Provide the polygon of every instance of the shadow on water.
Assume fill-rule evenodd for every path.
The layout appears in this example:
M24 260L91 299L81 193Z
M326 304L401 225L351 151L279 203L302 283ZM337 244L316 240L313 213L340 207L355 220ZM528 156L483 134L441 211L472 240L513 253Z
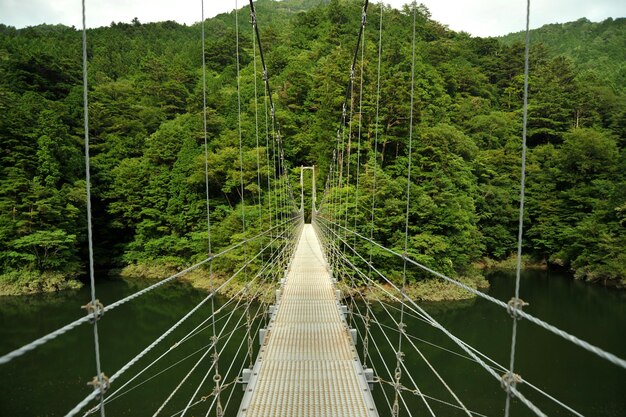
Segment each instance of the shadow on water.
M618 417L626 414L625 371L529 323L520 321L518 337L516 371L525 378L585 415ZM86 384L95 374L92 326L83 325L0 368L0 416L62 416L91 391ZM520 296L530 303L526 311L621 357L626 357L626 293L575 281L560 273L531 271L524 273ZM103 369L108 376L116 371L202 300L206 294L182 283L171 283L107 314L99 323ZM457 354L461 351L442 334L416 318L406 315L405 320L415 343L469 408L484 415L502 415L505 398L499 383L476 364ZM5 353L84 315L80 307L90 299L88 287L77 291L32 296L0 298L0 353ZM482 299L460 302L424 303L423 307L454 334L500 363L508 366L512 320L504 310ZM137 380L147 382L107 405L107 413L116 416L152 415L210 344L212 332L209 327L175 349L164 360ZM398 344L397 331L371 324L375 343L370 343L371 358L383 381L392 382L395 365L393 350ZM424 394L449 402L455 402L405 339L405 363ZM118 387L162 353L209 315L212 307L208 303L196 314L114 384ZM209 354L161 415L171 416L185 405L211 365ZM98 297L105 305L136 291L147 282L106 281L98 284ZM245 335L242 329L235 333L220 358L220 372L223 376L232 363L240 365L246 348L235 355ZM507 301L513 293L513 276L503 271L489 275L491 296ZM388 383L375 386L374 394L381 417L388 416L388 404L393 402L393 390ZM519 389L550 416L571 415L522 385ZM402 395L414 416L428 413L422 401L407 389ZM429 404L438 416L462 416L463 412L431 400ZM382 326L396 327L380 305L373 303L373 310ZM227 411L228 416L235 416L241 397L241 386L234 386L234 394ZM524 406L514 402L512 416L531 416ZM199 392L199 396L210 394L213 388L212 373ZM211 399L197 406L190 415L205 415ZM241 306L235 309L230 327L246 313ZM404 371L402 384L412 390L414 386ZM396 305L388 307L395 318L400 317ZM228 379L232 380L238 371L232 370ZM226 301L216 298L216 307ZM224 310L224 316L234 310L230 307ZM363 344L360 340L358 350L362 352ZM384 365L378 353L386 359ZM147 379L162 371L158 377Z

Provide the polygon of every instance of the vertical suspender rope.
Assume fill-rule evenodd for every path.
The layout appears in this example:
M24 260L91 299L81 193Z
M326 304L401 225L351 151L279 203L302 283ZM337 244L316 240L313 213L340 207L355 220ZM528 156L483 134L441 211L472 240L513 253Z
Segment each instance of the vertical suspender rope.
M378 152L379 124L380 91L381 73L382 49L382 37L383 19L384 5L381 0L380 5L379 36L378 45L377 79L376 96L375 134L374 147L374 154L372 172L372 190L371 207L370 230L370 240L374 240L375 214L374 216L375 206L375 199L377 183L377 162ZM366 337L363 342L363 353L364 367L366 367L369 354L369 336L370 314L369 298L366 296ZM370 244L369 251L369 279L367 285L369 290L371 286L371 279L373 260L373 252L374 246Z
M350 90L349 111L349 115L347 120L348 128L345 163L346 163L346 192L345 199L344 222L344 227L348 228L348 220L349 204L351 163L352 143L353 127L354 105L354 81L356 69L356 65L353 65L351 69L350 78ZM344 232L344 237L347 238L347 232Z
M245 237L246 234L246 226L244 186L243 165L243 139L241 113L241 88L240 83L241 79L240 72L240 50L239 41L238 0L235 0L235 24L236 30L235 34L236 38L236 62L237 106L238 127L239 147L240 180L241 208L242 232ZM218 417L221 417L223 411L220 403L218 402L216 410ZM244 255L244 262L247 261L247 243L243 245ZM243 271L244 281L247 277L247 266Z
M206 203L207 225L207 241L208 255L212 256L211 222L210 217L210 198L209 185L208 162L207 112L206 83L205 31L204 0L201 0L201 13L202 21L201 25L202 33L202 71L203 93L203 123L205 175L205 191ZM209 289L212 290L212 274L213 260L209 264ZM212 296L211 305L211 312L214 317L214 301ZM213 318L213 334L215 334L215 321Z
M359 190L359 182L361 158L361 139L363 123L363 108L362 104L363 98L364 71L365 67L364 55L365 51L365 34L364 32L361 47L361 65L360 78L359 101L359 111L358 109L359 117L357 139L357 157L355 190L354 207L354 230L357 231L358 206ZM354 234L354 245L356 245L357 238ZM362 20L366 21L366 15L364 14Z
M202 69L203 91L203 117L204 139L205 163L205 183L206 199L207 221L207 239L209 256L212 256L212 243L210 213L210 200L208 170L208 150L207 127L206 83L205 31L204 0L201 0L201 16L202 20L201 24L202 34ZM220 401L219 366L219 353L217 345L218 340L217 336L215 306L214 297L211 297L211 312L212 342L213 352L211 356L214 365L215 373L213 378L215 385L216 398L218 405L218 411L221 407ZM209 289L212 290L213 274L213 259L209 264Z
M523 112L521 170L519 216L517 250L516 276L515 285L515 295L509 302L509 311L512 317L512 330L510 356L510 364L508 372L503 376L502 385L507 393L505 404L505 417L508 417L510 412L510 404L512 395L511 388L521 381L520 377L514 373L517 332L517 322L520 317L516 314L526 303L520 299L521 262L523 238L523 225L525 194L526 158L527 128L528 100L529 72L529 58L530 36L529 24L530 16L530 0L526 0L526 27L525 40L524 73Z
M269 229L271 230L273 227L273 218L274 214L272 212L272 194L271 181L272 177L271 168L270 157L269 134L269 123L267 91L267 86L265 83L265 73L263 73L264 83L264 93L263 100L264 104L265 122L265 148L267 178L268 208L268 213ZM255 17L253 17L253 25L255 25ZM256 39L256 31L255 33L255 41ZM271 236L268 237L271 239ZM275 168L274 173L275 175Z
M257 185L259 217L259 226L260 230L263 230L264 221L263 220L263 208L261 192L262 191L261 184L260 149L259 151L259 128L258 105L257 71L256 42L256 34L254 25L252 25L253 68L254 78L254 100L255 122L256 155L257 173ZM247 351L249 359L249 368L253 368L253 351L252 328L252 323L250 313L251 299L248 294L249 300L246 311Z
M246 232L245 200L244 192L245 192L244 186L243 163L243 136L242 132L241 109L240 67L239 38L238 9L238 1L235 0L235 10L236 42L236 66L237 88L237 105L238 127L239 146L240 182L241 205L242 230L244 237ZM244 252L247 245L244 245Z
M339 143L339 136L341 136L341 145L339 149L338 159L339 175L338 183L339 185L339 210L344 209L343 204L344 200L343 196L344 192L343 187L343 174L344 158L346 161L346 185L349 186L349 166L351 126L353 87L354 75L360 47L366 23L366 16L369 3L369 0L365 0L362 10L362 14L361 23L350 69L350 75L345 94L344 101L342 105L342 114L340 126L337 132L338 136L337 140ZM344 152L345 138L345 128L347 123L350 123L349 129L348 146L348 154L346 159ZM345 209L344 223L347 227L348 195L345 196ZM348 107L348 100L350 100L350 118L347 117ZM342 231L345 238L347 233L344 228Z
M86 192L88 244L89 258L89 270L91 294L91 302L85 306L89 314L93 314L93 327L94 345L96 368L96 375L90 384L93 385L94 389L99 391L100 411L101 416L105 417L104 394L108 386L108 380L102 372L100 355L98 325L98 320L102 314L103 306L96 298L94 269L93 239L91 205L91 189L90 166L88 93L87 40L85 0L82 0L82 54L83 76L83 94L85 158Z
M288 174L284 165L284 151L282 147L282 141L280 127L276 118L276 110L272 96L272 92L269 81L269 77L263 51L253 0L249 0L250 10L253 28L256 35L256 40L262 65L263 73L272 121L272 129L274 133L275 143L275 147L273 141L274 157L278 159L278 165L274 172L278 174L278 182L279 188L276 194L276 209L280 209L280 223L284 225L281 234L285 232L288 226L285 221L285 212L287 211L286 200L288 196L290 185L287 178ZM283 259L282 263L286 266L287 260ZM280 177L283 173L286 179Z
M208 149L207 126L206 86L206 78L205 35L204 1L205 0L201 0L202 14L202 56L203 88L203 119L205 163L205 190L206 200L207 222L207 233L208 255L212 257L212 239L210 213L210 194L209 187L208 164ZM214 297L211 297L212 329L213 336L216 336L215 309ZM211 260L209 264L209 290L213 290L213 260ZM214 353L217 352L217 346L214 346Z
M412 151L413 128L414 106L415 70L416 16L417 7L415 1L413 3L413 21L412 44L411 81L410 104L409 132L408 155L407 179L406 198L405 228L403 262L402 287L404 293L407 279L407 267L408 245L410 198ZM402 340L405 333L404 314L404 302L401 305L400 319L398 323L398 330L399 334L398 343L398 348L396 352L396 365L395 376L396 394L394 402L394 416L398 416L399 412L398 398L400 394L400 382L402 374L401 365L403 361Z

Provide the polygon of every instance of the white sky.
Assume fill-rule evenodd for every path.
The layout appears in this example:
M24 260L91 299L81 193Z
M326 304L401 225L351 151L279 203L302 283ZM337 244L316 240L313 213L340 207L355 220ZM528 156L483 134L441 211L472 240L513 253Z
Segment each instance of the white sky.
M525 0L418 0L426 5L430 10L434 19L458 31L464 31L476 36L495 36L523 30L525 23ZM201 20L201 4L199 0L86 0L88 27L108 26L112 22L129 22L136 16L142 23L169 20L190 24ZM82 27L80 15L81 7L80 0L0 0L0 23L20 28L45 23L51 24L62 23L69 26ZM537 27L549 23L562 23L585 17L593 21L600 21L610 17L626 17L626 0L531 0L531 27ZM211 17L235 8L235 0L205 0L205 17ZM398 8L411 1L405 0L388 0L384 2ZM239 7L248 3L244 0L238 0Z

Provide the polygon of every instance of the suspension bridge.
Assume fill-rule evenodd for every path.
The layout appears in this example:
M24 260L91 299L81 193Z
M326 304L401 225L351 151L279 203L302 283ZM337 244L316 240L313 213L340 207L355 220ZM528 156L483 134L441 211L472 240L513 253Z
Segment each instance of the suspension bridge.
M333 159L321 199L316 198L315 167L300 167L300 204L294 196L266 63L255 6L250 0L256 99L257 91L257 57L261 64L267 152L257 154L257 187L267 193L265 208L260 197L255 204L266 213L256 235L214 252L211 243L211 205L208 182L208 167L205 163L208 253L203 261L106 306L97 299L94 278L90 204L88 102L85 8L83 1L83 67L88 217L90 260L91 300L84 307L88 314L0 357L0 367L81 326L93 326L95 366L90 392L64 415L105 415L108 404L174 366L183 366L180 361L154 375L154 371L169 355L198 335L208 336L210 343L184 358L199 357L181 379L172 384L172 390L155 410L131 410L132 415L203 415L354 417L414 415L413 397L418 399L426 414L481 416L453 389L420 347L421 340L405 324L406 317L416 318L444 335L457 349L455 353L473 362L502 387L502 414L509 416L513 400L539 416L547 415L531 398L541 398L573 416L582 414L515 371L517 324L522 319L593 354L619 368L626 369L626 361L530 314L523 309L527 302L519 298L521 245L523 218L526 121L528 84L528 16L526 43L521 197L516 290L509 301L500 300L418 262L408 255L408 242L415 77L415 3L413 7L412 69L404 244L403 252L389 248L373 239L375 198L372 194L368 229L348 223L348 206L357 211L361 165L361 112L363 69L357 78L358 57L363 62L365 32L369 15L378 17L378 61L376 109L376 126L379 118L381 42L383 35L383 5L376 15L365 0L343 103ZM118 308L197 269L208 270L209 290L204 298L166 330L116 370L102 370L98 324ZM456 336L406 293L407 270L417 270L454 285L501 308L502 314L511 316L512 333L509 364L502 365ZM406 356L419 358L448 395L442 399L420 390L420 377L407 365ZM244 197L239 60L239 11L235 7L241 196ZM401 281L391 279L373 262L372 251L381 251L400 264ZM220 261L236 252L243 260L229 277L219 281L212 279ZM312 171L311 223L305 223L304 171ZM216 304L216 296L230 286L243 280L244 284L220 306ZM206 123L206 73L203 61L205 162L208 158ZM357 138L356 173L351 171L351 146L344 140ZM180 336L176 333L191 317L202 316L201 322ZM261 184L260 161L264 156L267 160L267 184ZM259 148L259 106L255 100L256 144ZM384 294L390 302L367 297L374 290ZM226 347L235 352L233 360L224 360ZM202 3L202 49L204 59L204 7ZM245 204L242 200L242 226L246 235ZM161 347L173 334L178 339L167 348ZM379 130L375 130L374 154L378 148ZM380 402L373 399L376 388L382 393ZM357 81L360 85L358 97L354 92ZM344 294L339 286L353 290Z

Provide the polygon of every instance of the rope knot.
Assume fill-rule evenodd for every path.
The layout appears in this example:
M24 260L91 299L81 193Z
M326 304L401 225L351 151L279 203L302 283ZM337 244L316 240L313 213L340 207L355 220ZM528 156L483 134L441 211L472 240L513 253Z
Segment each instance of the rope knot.
M85 305L81 306L81 309L85 309L87 312L87 314L92 316L89 321L92 323L98 320L103 316L104 312L104 307L102 303L97 299L95 301L91 301Z
M521 314L522 308L530 304L519 298L513 297L508 301L507 306L507 311L511 317L517 320L521 319Z
M509 396L513 396L512 392L515 388L518 383L520 384L524 381L519 374L513 373L509 371L501 376L501 386Z
M92 380L86 384L92 386L96 390L100 390L96 398L100 399L100 396L106 393L110 386L110 382L108 377L103 373L101 373L100 376L94 376Z

